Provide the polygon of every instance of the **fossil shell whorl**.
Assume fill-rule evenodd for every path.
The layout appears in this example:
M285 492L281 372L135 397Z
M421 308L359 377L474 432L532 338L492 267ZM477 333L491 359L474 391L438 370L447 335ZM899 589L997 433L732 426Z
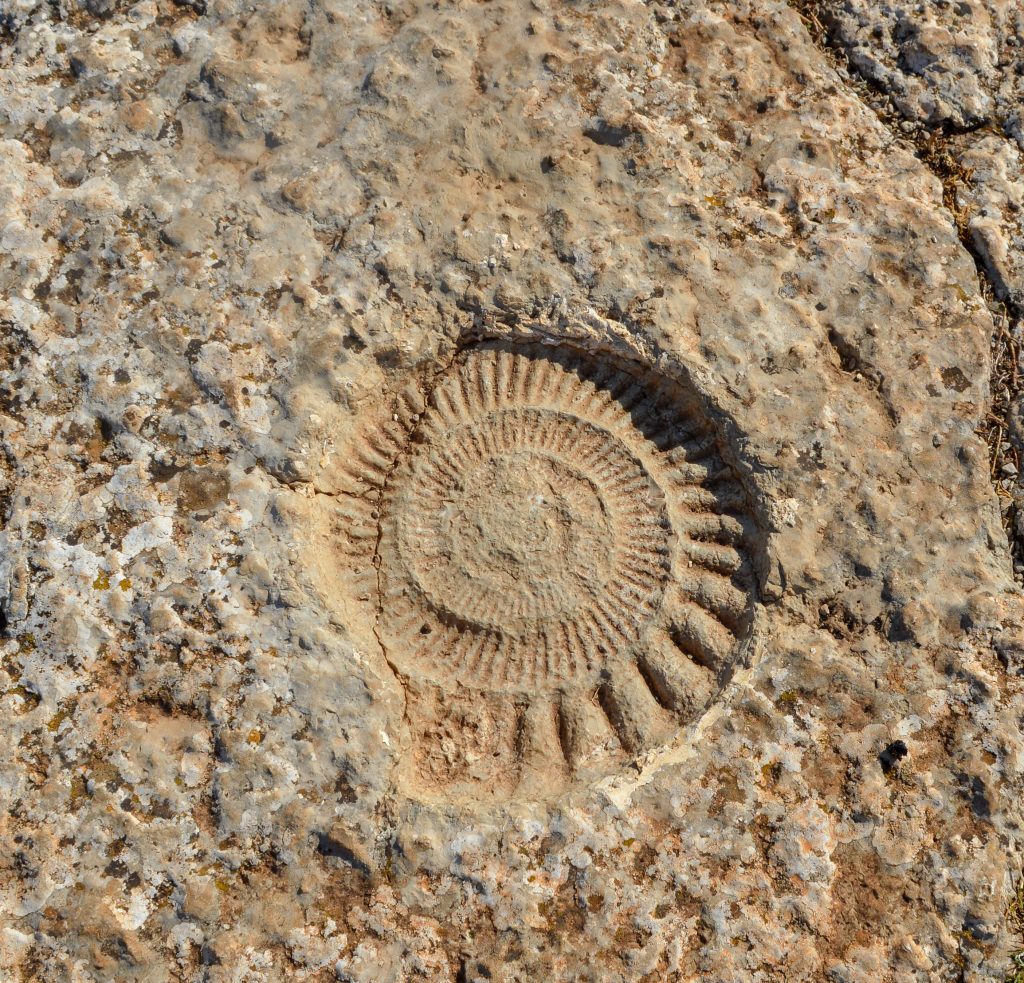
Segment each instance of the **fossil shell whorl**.
M408 682L437 690L432 715L444 714L445 697L477 691L482 723L468 723L473 742L505 743L523 772L556 769L570 775L600 747L631 755L669 738L678 726L699 714L726 680L750 623L753 600L745 493L719 452L719 438L706 416L677 384L634 363L584 356L569 349L488 344L468 350L439 378L414 413L410 404L370 439L352 469L360 493L352 495L352 555L364 550L364 567L374 570L378 634L391 663Z
M609 431L560 409L473 407L474 416L462 424L435 413L425 439L394 478L394 490L386 499L382 550L388 633L403 636L398 648L470 684L489 689L549 687L593 671L599 653L639 639L643 626L657 609L669 568L669 526L663 495L638 458Z

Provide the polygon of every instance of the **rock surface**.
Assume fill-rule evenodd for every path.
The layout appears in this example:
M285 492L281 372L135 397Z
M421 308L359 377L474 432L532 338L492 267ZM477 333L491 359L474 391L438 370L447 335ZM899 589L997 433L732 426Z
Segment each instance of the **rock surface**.
M1003 980L1014 944L1003 918L1020 852L1024 628L980 427L988 408L992 319L938 179L841 76L792 8L780 3L369 2L15 2L3 10L0 85L0 395L3 497L0 802L0 970L12 979L55 981L502 980ZM1014 139L1010 8L964 4L904 16L850 3L834 20L859 69L890 90L908 120L962 129L995 121ZM980 129L962 148L978 206L971 232L1014 291L1018 144ZM498 374L508 363L543 367L544 383L530 391ZM615 576L646 550L632 607ZM454 406L462 379L483 380L468 408ZM537 641L567 623L581 630L563 645ZM498 677L472 661L491 641ZM628 380L658 399L631 404ZM579 673L542 659L574 654Z
M1024 6L1002 0L967 0L956 2L876 4L870 0L822 0L809 6L827 25L832 42L846 53L851 68L887 98L910 132L917 126L933 138L941 136L964 179L958 202L969 214L968 223L972 244L986 266L997 296L1008 301L1019 315L1024 309L1024 170L1021 165L1024 132Z

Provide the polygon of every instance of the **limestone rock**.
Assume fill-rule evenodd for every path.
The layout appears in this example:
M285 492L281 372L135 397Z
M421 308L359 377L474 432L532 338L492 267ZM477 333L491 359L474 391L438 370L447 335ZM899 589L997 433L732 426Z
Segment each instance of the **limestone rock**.
M845 82L791 7L777 2L466 2L18 2L0 20L0 403L1 537L0 976L43 981L439 980L1003 980L1014 944L1005 919L1021 836L1021 610L979 426L987 411L991 315L936 178ZM969 126L1006 106L999 7L918 14L899 37L857 41L910 112ZM1013 155L977 144L978 238L1015 278Z
M949 141L945 152L960 170L959 206L967 211L971 246L983 261L997 296L1009 303L1018 315L1024 308L1024 268L1020 257L1024 234L1021 206L1024 190L1020 154L1024 147L1021 108L1024 103L1024 13L1019 4L980 0L919 4L901 3L881 5L864 0L824 0L809 7L824 20L831 41L845 53L852 69L888 99L910 128L921 126L934 137L940 134Z
M1016 144L996 136L987 136L967 143L959 158L971 175L971 186L962 195L971 211L969 228L975 248L982 257L997 296L1006 299L1015 311L1024 310L1024 174L1021 151Z
M959 130L993 120L1019 108L1020 82L1015 69L1021 64L1024 18L1017 5L996 0L967 0L952 2L874 4L863 0L828 0L822 5L833 24L838 40L848 49L853 66L867 78L892 94L897 106L906 117L934 124L948 124Z

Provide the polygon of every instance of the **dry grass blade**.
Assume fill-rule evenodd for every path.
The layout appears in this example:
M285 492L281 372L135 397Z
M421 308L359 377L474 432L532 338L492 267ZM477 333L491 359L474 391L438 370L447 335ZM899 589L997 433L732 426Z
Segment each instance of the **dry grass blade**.
M1016 940L1016 946L1010 954L1011 968L1004 983L1024 983L1024 870L1017 877L1011 898L1006 908L1006 916L1010 929Z

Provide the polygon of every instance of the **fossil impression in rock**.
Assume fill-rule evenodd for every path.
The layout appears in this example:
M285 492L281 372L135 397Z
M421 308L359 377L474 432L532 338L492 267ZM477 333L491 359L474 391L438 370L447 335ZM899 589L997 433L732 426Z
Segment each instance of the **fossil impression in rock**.
M696 718L728 679L750 624L753 598L748 510L744 491L720 453L719 437L696 401L677 384L628 360L590 357L567 347L514 347L492 342L466 350L424 393L411 386L381 425L372 427L347 463L348 483L334 531L349 562L365 575L363 592L387 660L407 688L411 723L410 748L420 788L487 785L490 792L537 794L562 787L576 776L597 774L673 737L680 726Z

